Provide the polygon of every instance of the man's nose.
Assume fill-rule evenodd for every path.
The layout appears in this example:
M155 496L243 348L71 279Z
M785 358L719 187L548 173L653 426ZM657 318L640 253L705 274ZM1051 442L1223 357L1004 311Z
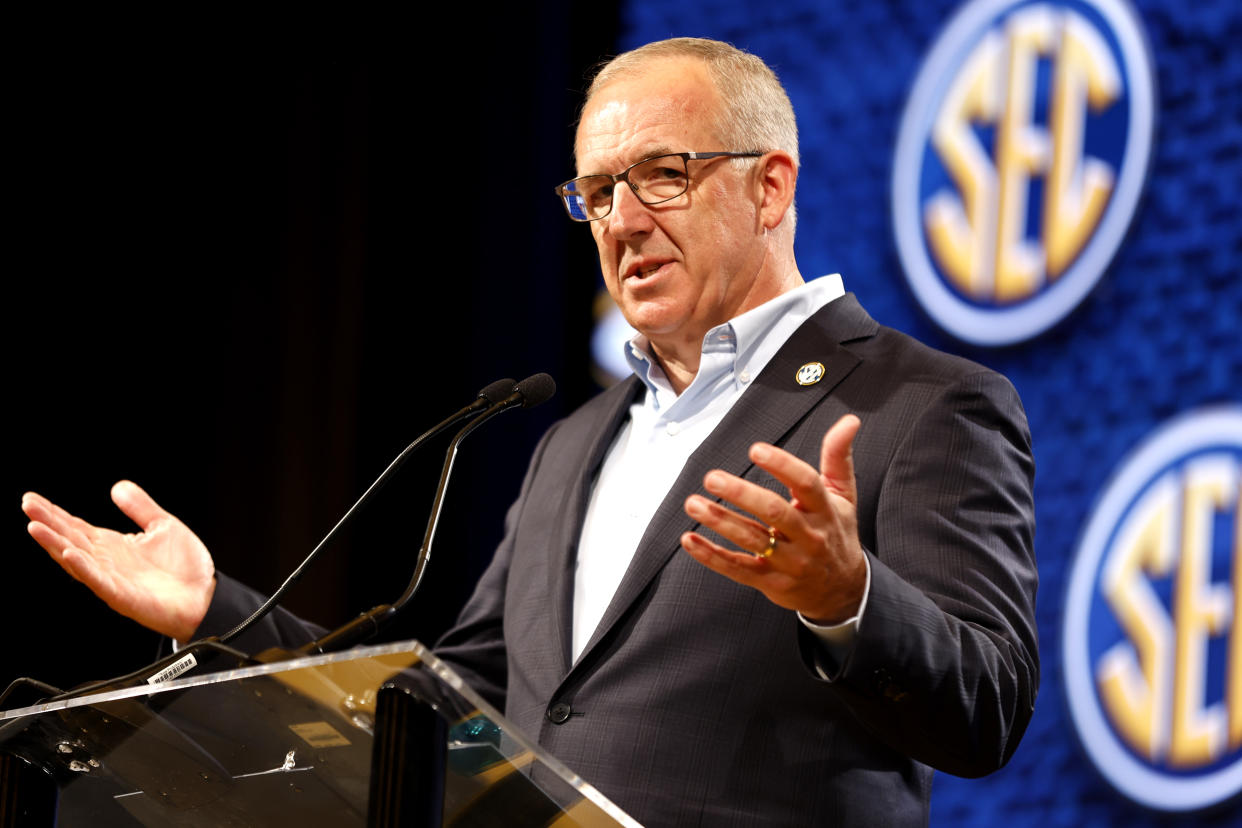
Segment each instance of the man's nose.
M650 208L640 200L635 192L627 182L619 182L614 189L612 209L607 219L609 234L616 238L625 238L650 230L652 219Z

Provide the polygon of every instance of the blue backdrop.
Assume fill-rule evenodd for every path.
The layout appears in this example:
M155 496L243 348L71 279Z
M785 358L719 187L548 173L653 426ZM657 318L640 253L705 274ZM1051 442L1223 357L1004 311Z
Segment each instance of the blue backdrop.
M1242 8L1235 2L1136 1L1156 72L1156 133L1145 187L1126 236L1101 279L1068 316L1044 333L1001 349L968 346L929 319L906 284L892 229L891 179L901 114L928 52L959 5L956 0L676 4L629 0L616 21L609 3L419 10L416 22L384 27L393 37L355 37L332 16L313 38L221 19L221 37L195 26L171 26L156 40L110 15L106 26L24 26L14 82L14 274L5 306L6 385L18 420L2 474L11 506L3 597L6 678L28 674L66 686L128 671L150 660L155 642L72 583L25 537L15 501L30 487L101 524L127 527L105 498L108 485L128 475L205 536L220 569L271 589L409 438L493 378L550 370L563 388L549 405L479 435L462 461L424 601L391 636L434 640L464 600L500 535L500 518L542 428L595 392L585 356L594 250L588 235L568 226L550 188L573 173L568 138L585 66L617 47L683 34L723 38L763 56L782 75L799 115L803 141L797 251L804 275L839 272L875 318L943 349L963 353L1010 376L1026 404L1036 448L1042 687L1033 724L1010 765L984 781L936 777L934 824L1164 824L1115 792L1082 751L1064 700L1061 644L1074 551L1110 479L1154 432L1205 407L1242 401L1242 286L1236 277L1242 248ZM403 583L430 492L440 460L429 455L427 468L409 470L290 598L292 609L331 625L392 596L392 583ZM409 32L465 32L491 84L464 75L428 84L444 64ZM464 167L512 176L513 202L483 212L456 175ZM1198 820L1218 826L1242 822L1242 805L1228 805ZM1217 565L1211 579L1228 586L1233 571ZM1219 536L1238 518L1221 511Z
M933 798L934 825L993 825L1002 814L1013 825L1161 824L1160 819L1116 795L1086 759L1068 718L1062 681L1060 640L1069 566L1080 534L1105 484L1135 445L1169 419L1204 406L1242 400L1242 283L1238 278L1242 245L1242 57L1242 6L1230 0L1189 4L1147 0L1135 6L1150 43L1157 82L1155 140L1145 189L1124 242L1096 286L1066 319L1029 341L998 349L971 347L940 329L920 308L905 280L893 238L890 187L899 124L909 91L939 33L961 4L951 1L850 3L802 0L762 4L720 1L684 4L631 0L623 5L620 49L671 36L691 35L724 39L761 56L778 71L798 112L802 146L797 253L804 276L839 272L875 318L945 350L963 353L1002 372L1014 382L1028 410L1036 456L1037 552L1041 577L1038 611L1043 677L1035 718L1016 756L1003 771L978 782L937 775ZM1199 816L1203 824L1238 824L1242 805ZM1228 583L1228 570L1215 576Z

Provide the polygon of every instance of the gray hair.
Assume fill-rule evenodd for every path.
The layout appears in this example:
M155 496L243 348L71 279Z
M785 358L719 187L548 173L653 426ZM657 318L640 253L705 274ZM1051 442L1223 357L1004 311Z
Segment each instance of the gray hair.
M783 150L792 156L796 169L800 164L796 118L789 97L773 70L759 57L721 41L687 37L657 41L619 55L602 65L592 81L583 104L584 109L594 95L611 82L640 75L649 62L662 59L691 58L701 61L706 68L721 102L714 130L726 149L732 151L758 151ZM791 232L796 225L796 206L791 202L785 222Z
M715 129L728 150L753 151L785 150L799 164L798 138L796 120L788 95L774 72L758 57L724 42L699 38L676 38L651 43L617 56L602 66L589 88L584 105L601 89L615 80L639 75L649 61L668 58L693 58L701 61L707 69L722 103Z

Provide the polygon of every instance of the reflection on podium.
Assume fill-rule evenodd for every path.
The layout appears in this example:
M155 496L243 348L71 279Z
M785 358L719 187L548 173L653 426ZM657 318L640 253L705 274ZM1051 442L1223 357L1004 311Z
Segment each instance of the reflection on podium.
M635 826L636 822L520 732L422 645L412 641L248 667L35 705L0 713L0 826L271 826Z

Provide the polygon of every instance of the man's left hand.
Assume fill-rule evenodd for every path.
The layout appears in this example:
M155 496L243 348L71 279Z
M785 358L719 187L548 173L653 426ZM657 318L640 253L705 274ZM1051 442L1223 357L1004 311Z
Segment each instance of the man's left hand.
M839 623L857 614L865 587L867 566L858 536L856 513L857 497L851 445L861 423L855 415L845 415L832 426L823 438L819 470L784 450L765 443L753 444L749 458L788 488L791 499L718 469L710 472L704 478L704 489L740 510L755 516L758 521L698 494L688 497L684 508L690 517L747 551L739 552L724 548L693 531L682 535L681 546L700 563L737 582L757 589L777 605L800 612L807 620L824 625ZM775 530L777 542L770 557L759 555L770 543L769 526Z

